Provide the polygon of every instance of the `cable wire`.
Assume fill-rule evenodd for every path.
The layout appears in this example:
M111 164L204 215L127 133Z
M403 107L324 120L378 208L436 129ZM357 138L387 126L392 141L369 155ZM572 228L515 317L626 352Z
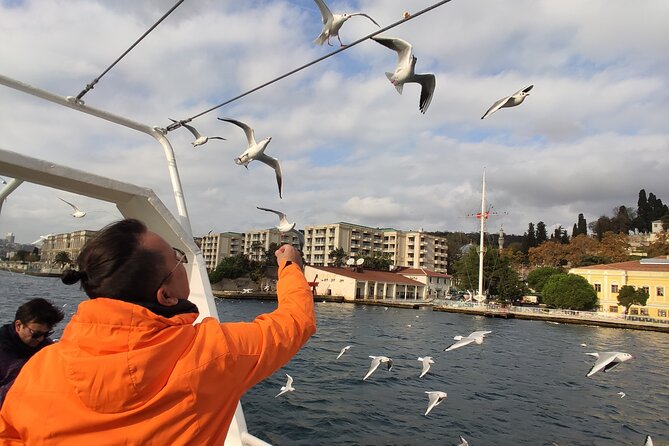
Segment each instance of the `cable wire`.
M391 24L359 39L350 44L341 47L325 55L269 81L215 106L210 108L187 119L180 120L167 126L166 131L172 131L197 118L240 99L250 94L277 82L285 78L301 71L324 60L361 43L379 34L417 17L451 1L452 0L442 0L418 12Z
M94 87L104 75L114 67L124 57L150 33L181 4L185 0L178 0L176 4L167 12L150 28L137 40L118 58L101 74L90 83L86 85L85 89L80 92L76 97L76 101L80 101L85 94L94 88Z

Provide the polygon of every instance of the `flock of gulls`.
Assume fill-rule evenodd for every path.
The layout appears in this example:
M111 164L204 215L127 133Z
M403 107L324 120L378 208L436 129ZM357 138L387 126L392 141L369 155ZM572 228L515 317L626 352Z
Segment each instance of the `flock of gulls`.
M597 359L585 376L590 377L601 371L607 372L634 357L630 354L622 352L612 351L613 352L585 353ZM493 332L480 330L473 332L466 336L457 335L453 338L454 342L442 350L448 352L470 345L481 345L487 335ZM376 356L370 355L371 362L367 373L362 377L362 381L367 381L382 365L389 373L393 368L393 359L383 355ZM448 394L441 390L428 390L424 392L428 398L427 406L424 416L426 416L437 406L447 399ZM422 378L429 372L431 365L435 363L433 357L429 356L416 358L421 364L421 368L417 378ZM293 385L294 379L286 373L287 381L280 389L279 393L275 395L275 398L296 390ZM340 350L335 359L338 360L346 355L353 346L347 345ZM650 435L646 435L644 446L653 446L653 441ZM470 445L464 437L460 436L460 442L457 446L465 446ZM623 392L617 392L621 399L627 395ZM583 348L588 344L581 344Z

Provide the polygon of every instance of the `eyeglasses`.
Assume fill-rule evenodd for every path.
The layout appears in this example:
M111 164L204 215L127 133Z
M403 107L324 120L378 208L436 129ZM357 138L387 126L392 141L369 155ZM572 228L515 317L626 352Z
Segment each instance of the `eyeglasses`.
M46 332L42 332L31 329L31 328L24 324L25 327L30 331L32 339L38 339L43 337L47 337L53 334L55 330L50 330Z
M179 266L181 264L187 264L188 260L186 255L184 251L180 250L179 248L173 247L174 252L177 263L175 266L165 277L159 284L157 288L158 289L164 284Z

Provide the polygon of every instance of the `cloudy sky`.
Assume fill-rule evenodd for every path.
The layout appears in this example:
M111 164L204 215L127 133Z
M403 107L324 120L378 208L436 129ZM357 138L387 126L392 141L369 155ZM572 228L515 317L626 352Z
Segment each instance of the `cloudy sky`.
M490 230L522 234L530 222L544 221L550 231L559 223L570 230L581 212L589 222L623 204L635 207L638 191L643 188L668 202L669 134L669 52L669 3L665 0L455 0L386 32L411 42L418 60L416 70L437 75L436 94L425 116L418 111L419 85L410 83L399 96L383 73L394 70L396 54L375 42L367 41L192 122L203 134L228 138L193 149L189 132L182 128L168 134L175 149L194 233L268 228L276 223L273 215L256 210L256 205L282 210L301 226L341 221L400 229L476 231L478 221L466 216L480 209L482 171L486 169L488 202L501 214L491 219ZM319 11L312 0L243 1L187 0L84 96L85 104L164 128L171 118L186 119L338 48L312 44L321 27ZM31 0L0 0L0 73L63 96L76 95L173 5L176 0ZM152 138L0 86L0 148L47 160L152 188L172 211L176 209L162 149ZM14 232L18 241L29 242L41 234L98 228L120 216L112 206L83 197L25 184L11 194L0 215L0 234ZM279 199L272 169L255 162L247 170L232 161L246 148L241 129L215 119L220 116L243 120L255 128L257 139L273 136L266 153L280 160L284 176L284 199ZM333 12L365 11L384 26L434 3L430 0L329 1ZM533 83L534 89L522 105L479 119L493 102ZM354 17L343 26L340 37L348 44L376 29L365 17ZM84 219L73 219L59 196L90 212Z

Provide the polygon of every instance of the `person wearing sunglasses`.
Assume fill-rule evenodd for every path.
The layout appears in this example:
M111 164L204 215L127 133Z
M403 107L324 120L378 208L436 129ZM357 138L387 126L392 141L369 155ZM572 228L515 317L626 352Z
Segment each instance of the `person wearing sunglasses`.
M30 358L44 347L53 343L49 336L53 334L53 327L64 318L63 312L44 298L35 298L21 305L17 311L13 322L0 327L0 405L2 405L7 392L24 365Z
M77 259L77 270L66 271L61 279L68 284L79 282L90 299L81 303L58 343L35 355L15 382L0 412L0 443L32 445L53 444L91 444L222 445L239 401L246 391L285 365L316 331L313 297L302 270L301 256L293 246L284 245L275 252L278 265L277 308L251 322L220 322L210 317L197 322L198 308L188 300L190 290L186 268L190 256L173 246L138 220L126 219L104 228L85 245Z

